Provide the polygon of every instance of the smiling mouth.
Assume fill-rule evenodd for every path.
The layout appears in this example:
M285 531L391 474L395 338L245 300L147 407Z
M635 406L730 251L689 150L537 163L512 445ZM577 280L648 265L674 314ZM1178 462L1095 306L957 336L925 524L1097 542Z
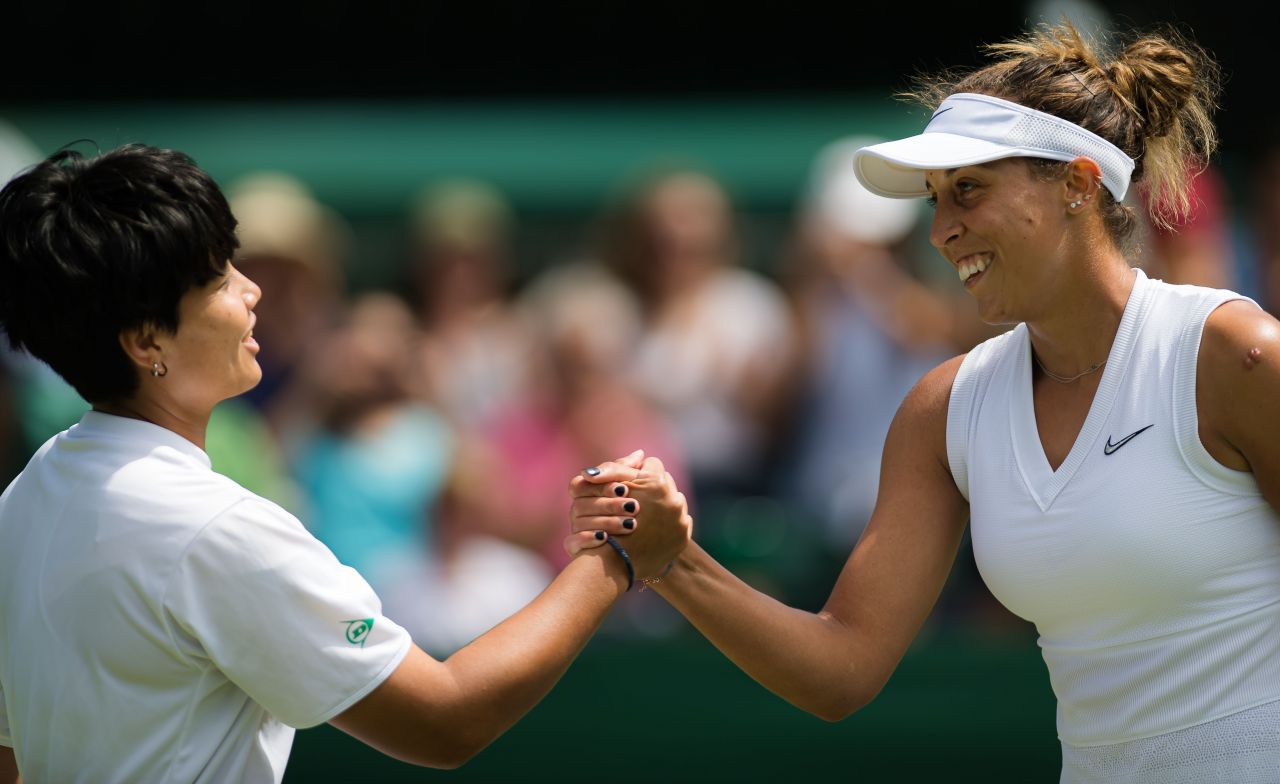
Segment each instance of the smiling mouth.
M978 276L982 274L990 265L992 260L990 256L986 254L975 254L967 257L957 264L957 270L960 280L967 285Z

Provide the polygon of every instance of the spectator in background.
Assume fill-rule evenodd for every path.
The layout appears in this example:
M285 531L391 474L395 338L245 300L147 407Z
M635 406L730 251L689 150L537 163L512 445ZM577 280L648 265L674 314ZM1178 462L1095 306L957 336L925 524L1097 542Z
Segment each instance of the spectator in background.
M290 388L297 364L314 340L332 327L341 314L344 293L343 258L350 243L350 230L340 216L317 200L306 185L289 174L277 172L257 172L243 176L228 186L228 198L239 225L237 232L241 245L234 262L249 278L256 281L274 307L261 315L255 329L269 348L258 358L263 370L263 382L241 398L260 409L278 434L286 433L295 406L291 397L298 391Z
M532 599L554 576L540 561L469 531L440 548L439 511L446 492L465 493L457 433L435 408L411 396L409 387L419 334L412 312L401 300L389 294L369 293L356 299L343 326L331 332L310 351L299 379L308 396L303 407L313 428L292 433L292 464L307 497L308 528L344 563L362 573L423 649L442 656L451 653ZM527 515L508 506L504 513L522 518ZM565 534L563 502L558 537ZM485 572L487 581L476 580L476 574Z
M709 176L690 170L673 170L653 176L625 198L607 221L603 252L606 263L636 293L642 308L643 331L627 369L633 385L670 416L679 435L704 526L715 527L718 515L711 501L759 491L784 404L794 348L793 326L786 300L772 281L740 265L731 204L721 186Z
M1237 281L1230 231L1230 202L1228 186L1219 168L1214 163L1205 166L1189 165L1190 209L1185 216L1175 215L1169 210L1159 210L1168 225L1148 225L1151 239L1149 258L1139 259L1145 271L1152 277L1176 284L1186 284L1217 288L1235 288ZM1144 204L1149 200L1145 191L1139 191ZM1140 212L1145 215L1153 210L1149 208Z
M681 457L669 422L626 381L627 358L640 333L639 307L632 294L603 270L583 262L549 268L532 281L515 303L515 310L533 349L527 391L497 414L481 435L495 463L484 475L504 477L505 497L480 517L488 519L492 531L539 552L557 571L569 561L562 544L566 522L563 487L556 487L555 479L599 461L599 455L615 456L638 448L656 454L665 449L667 468L679 482L684 479ZM506 495L521 498L520 514L511 514Z
M306 429L307 423L294 420L305 412L298 402L307 394L300 386L296 372L299 361L319 343L340 312L342 291L341 259L349 243L349 230L340 217L316 200L305 184L288 174L263 170L242 176L228 186L229 204L238 221L237 236L241 243L233 263L258 284L274 306L260 314L254 328L266 348L258 357L263 373L263 382L245 395L220 402L213 414L207 448L216 469L252 491L304 516L307 500L288 470L285 442L294 428Z
M680 484L686 479L682 455L671 423L626 379L630 353L641 331L640 310L634 295L608 272L595 264L575 262L547 269L529 283L515 303L515 310L532 346L530 382L524 394L511 400L480 433L478 453L483 457L472 474L480 478L502 476L503 493L479 492L468 494L469 503L452 517L469 532L494 536L536 552L550 575L560 570L570 560L562 546L567 521L562 478L586 466L635 449L663 455L666 468ZM624 607L628 623L643 630L663 631L652 612L674 620L670 608L648 596ZM512 509L511 498L519 499L518 508Z
M1255 283L1260 303L1274 315L1280 316L1280 146L1272 142L1272 146L1261 154L1252 179L1252 237L1254 245L1253 260Z
M792 243L779 275L795 306L799 327L800 387L795 404L789 448L778 472L778 494L797 517L817 528L820 560L810 560L812 594L796 597L806 603L819 603L870 519L879 489L882 450L892 421L904 397L926 372L947 358L1004 329L982 324L957 278L933 279L915 268L926 264L941 267L931 248L927 259L917 258L916 234L923 210L918 202L875 196L855 178L853 160L858 149L881 141L871 137L849 137L830 143L816 157L799 207ZM968 620L1007 624L1011 616L991 600L969 558L960 559L950 578L955 588L943 597L942 616L957 608Z
M884 439L900 401L922 375L954 351L957 315L950 293L930 289L907 272L904 256L920 215L918 203L875 196L857 181L852 167L855 151L878 140L858 137L833 142L816 158L797 218L793 243L780 275L795 306L798 323L799 390L788 459L784 463L782 494L803 516L817 523L831 551L843 556L856 541L875 504Z
M456 179L429 184L420 193L412 209L411 297L422 331L420 372L414 386L453 420L464 427L481 427L522 391L525 380L524 360L528 347L510 307L511 266L510 246L514 217L507 199L493 186L476 180Z

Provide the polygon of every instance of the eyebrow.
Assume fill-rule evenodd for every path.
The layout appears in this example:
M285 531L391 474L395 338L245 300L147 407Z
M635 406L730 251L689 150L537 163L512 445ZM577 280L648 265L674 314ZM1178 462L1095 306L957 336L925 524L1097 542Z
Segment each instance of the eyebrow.
M958 168L951 168L943 171L944 176L947 177L954 175L954 173L958 171ZM926 178L926 189L932 191L932 186Z

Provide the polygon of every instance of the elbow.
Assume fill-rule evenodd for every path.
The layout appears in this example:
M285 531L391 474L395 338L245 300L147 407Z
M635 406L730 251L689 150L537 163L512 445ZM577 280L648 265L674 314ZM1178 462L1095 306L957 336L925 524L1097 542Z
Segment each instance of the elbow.
M474 754L461 754L457 755L435 755L428 761L421 762L421 766L439 770L455 770L462 767L464 764L474 757Z
M460 768L475 757L493 741L494 737L480 737L474 734L456 734L452 736L440 737L438 743L414 762L420 766L445 770L454 770Z
M830 703L815 707L808 712L829 723L836 723L842 721L860 710L866 703L847 701L837 703Z
M410 756L394 755L402 761L421 767L443 770L454 770L463 766L477 754L479 749L471 750L467 749L442 747L429 750Z
M406 760L422 767L443 770L455 770L463 766L477 755L485 747L481 745L458 744L449 744L440 746L420 755L416 759Z
M815 716L827 722L834 723L842 721L870 704L878 694L881 688L851 688L822 695L822 699L806 709Z

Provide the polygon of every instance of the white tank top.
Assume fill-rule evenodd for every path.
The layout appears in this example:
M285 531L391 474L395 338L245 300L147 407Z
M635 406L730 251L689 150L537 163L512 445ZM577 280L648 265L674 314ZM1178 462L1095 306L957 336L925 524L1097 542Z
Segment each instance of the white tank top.
M1031 353L1025 324L980 345L961 364L950 397L947 428L948 461L959 490L970 502L972 540L977 565L989 589L1010 610L1035 624L1058 704L1057 725L1062 742L1076 746L1101 746L1169 733L1280 699L1280 516L1262 496L1252 474L1228 469L1212 459L1199 440L1195 395L1197 360L1204 320L1219 304L1242 297L1232 292L1166 284L1139 271L1088 416L1068 456L1056 471L1050 468L1037 432L1031 389Z

